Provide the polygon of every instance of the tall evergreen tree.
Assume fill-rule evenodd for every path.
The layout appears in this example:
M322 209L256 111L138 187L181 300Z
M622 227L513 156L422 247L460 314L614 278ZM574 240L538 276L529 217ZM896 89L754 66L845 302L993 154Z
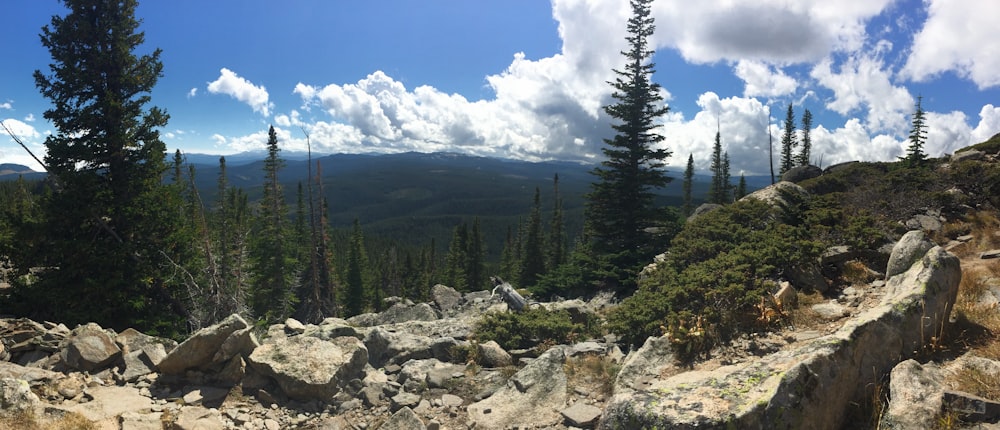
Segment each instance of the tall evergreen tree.
M158 107L150 107L150 94L162 73L161 50L138 56L135 52L144 42L144 33L139 31L135 0L63 0L68 14L54 17L42 30L41 41L52 57L47 75L37 69L34 73L35 84L53 106L42 115L54 125L56 132L46 138L45 165L59 186L45 198L45 252L31 253L33 261L16 262L27 267L48 267L33 285L20 287L19 296L28 299L24 310L34 318L60 321L71 324L95 321L103 326L118 329L133 328L171 336L183 330L187 311L180 301L181 291L170 276L185 239L177 235L182 221L175 216L179 201L174 191L164 184L166 149L158 130L167 125L168 115Z
M268 322L282 321L290 315L295 303L294 288L294 264L287 218L288 212L278 174L284 163L279 154L280 150L276 133L273 126L269 128L267 147L268 155L264 162L265 181L263 185L263 195L259 204L258 226L254 254L256 258L255 271L256 278L253 290L253 309L256 317Z
M923 164L926 160L927 155L923 152L923 147L926 141L925 118L925 113L922 108L922 96L918 96L914 114L911 121L911 130L908 138L910 143L905 156L901 158L905 165L909 167L917 167Z
M468 243L468 226L463 221L454 229L447 256L446 256L444 277L446 284L459 291L468 291L468 280L466 270Z
M298 296L301 300L295 316L303 322L320 323L325 317L337 315L336 283L332 261L333 257L328 229L327 202L325 197L320 197L320 201L318 205L313 204L312 185L309 189L310 223L310 237L307 242L310 249L304 262L305 266L302 274ZM317 161L317 172L315 178L311 178L310 183L315 180L319 195L323 196L322 171L322 165Z
M346 286L343 299L343 306L346 317L354 316L365 312L370 288L367 275L368 267L367 255L365 250L363 233L358 219L356 217L354 224L348 248L345 281Z
M465 274L466 272L466 281L470 291L476 291L486 289L489 281L486 269L486 245L479 217L475 217L467 241Z
M781 161L779 175L782 175L795 166L795 159L793 155L794 150L797 145L795 129L793 105L789 103L784 124L784 131L781 142Z
M670 151L657 147L665 138L657 132L656 119L666 114L669 108L662 103L661 86L651 81L655 64L650 60L653 52L647 41L655 29L650 11L651 0L631 0L633 14L628 23L628 50L622 52L626 61L624 70L615 69L616 79L612 82L614 103L603 109L615 121L612 126L616 133L614 137L604 141L606 145L602 150L607 159L591 172L598 178L587 195L588 222L596 252L607 257L606 281L634 288L637 269L651 258L657 246L647 228L656 226L666 218L665 212L654 206L654 190L664 186L670 181L663 168Z
M741 173L739 182L735 191L734 200L738 200L747 195L747 185L746 180L744 174Z
M728 181L725 162L726 160L723 155L721 140L721 135L718 130L714 142L710 168L712 173L712 179L707 199L709 203L720 204L725 204L729 202L727 182Z
M563 202L559 192L559 175L555 174L553 180L553 210L551 218L548 239L548 258L546 262L546 267L550 270L562 264L566 261L566 236L564 228Z
M722 193L724 200L723 204L733 202L733 194L734 188L731 182L730 163L730 159L727 152L724 152L723 157L722 169L721 170L720 175L722 179L721 182L723 192Z
M801 149L798 158L798 164L804 166L805 166L810 164L811 150L811 137L812 115L809 109L805 109L802 116L802 134Z
M499 274L504 279L514 280L520 272L520 247L516 236L511 226L508 226L505 237L504 245L501 252Z
M540 190L536 187L534 198L534 204L528 220L524 230L525 234L521 256L520 272L518 280L518 285L523 288L535 285L539 277L545 273L545 255L543 249L543 237L541 217Z
M682 186L683 201L682 212L683 217L689 216L693 211L692 191L694 171L694 165L693 154L689 154L689 156L684 174Z

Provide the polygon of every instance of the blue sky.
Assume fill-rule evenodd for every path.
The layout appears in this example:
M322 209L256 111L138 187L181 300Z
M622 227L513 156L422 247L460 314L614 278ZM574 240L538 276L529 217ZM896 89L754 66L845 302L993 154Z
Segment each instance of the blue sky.
M444 151L529 160L599 161L602 138L610 136L609 120L600 107L610 102L611 69L621 67L628 8L626 0L374 1L146 0L137 9L147 39L142 53L161 47L164 73L151 99L172 116L162 135L170 150L222 154L265 148L267 126L274 124L284 149L304 150L307 132L315 152L359 152ZM653 5L656 76L670 109L662 127L672 166L683 166L690 152L700 169L707 168L717 123L735 173L763 174L768 170L766 125L777 142L787 106L793 103L797 123L804 109L811 110L814 163L824 165L853 160L891 160L902 154L918 94L928 115L928 152L936 157L1000 133L1000 39L994 38L993 21L1000 13L1000 2L971 2L963 0L842 0L831 2L804 0L656 0ZM39 30L64 9L54 0L5 0L5 20L0 32L5 58L0 64L0 118L37 152L43 152L44 137L56 131L41 116L49 106L34 86L32 71L47 73L48 53L39 43ZM4 135L0 139L0 162L31 164L26 153Z

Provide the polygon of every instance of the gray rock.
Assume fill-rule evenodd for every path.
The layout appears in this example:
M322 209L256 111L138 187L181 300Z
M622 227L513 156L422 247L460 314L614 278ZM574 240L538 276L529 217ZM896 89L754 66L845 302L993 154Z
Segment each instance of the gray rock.
M797 306L797 302L798 298L796 289L788 282L782 282L779 286L778 291L774 294L775 302L780 303L784 310L790 310Z
M440 284L435 284L431 290L431 297L436 306L442 311L445 312L453 310L461 303L462 297L461 293L450 287Z
M403 408L415 408L420 403L421 399L419 395L403 391L397 394L390 399L390 405L391 411L395 412Z
M134 430L163 430L162 413L146 413L130 411L122 414L119 417L118 423L121 429Z
M568 356L573 357L584 355L602 355L606 353L607 349L605 345L591 341L577 343L571 346L568 352Z
M397 303L392 306L378 315L376 320L378 325L397 324L409 321L433 321L439 319L438 315L430 305L426 303L421 303L414 305L408 305L404 303Z
M997 423L1000 419L1000 403L993 401L965 392L946 390L942 396L942 402L949 411L957 412L965 422L978 422Z
M66 340L66 346L62 349L61 357L64 363L75 369L88 372L102 369L110 364L120 356L121 350L110 335L98 325L92 322L82 326L77 327Z
M821 317L827 320L838 320L848 315L847 308L835 301L827 301L829 302L819 303L812 306L810 308Z
M938 217L921 214L915 216L906 222L906 227L912 230L935 231L939 231L942 227L942 223Z
M293 335L302 334L306 330L306 326L299 321L293 318L288 318L284 323L284 329L287 334Z
M254 370L275 380L284 393L291 398L301 400L327 400L334 395L349 381L364 377L363 369L368 360L368 351L358 339L351 337L342 337L327 341L312 337L296 336L285 339L279 339L272 343L265 343L253 351L247 361Z
M510 378L505 386L483 400L469 405L467 409L470 419L474 421L477 428L506 428L520 426L530 426L534 428L555 426L563 420L562 415L557 412L565 407L567 396L567 378L563 367L567 358L562 347L553 347L527 365Z
M905 272L916 262L922 257L933 247L933 243L927 238L923 231L916 230L906 233L893 247L886 270L886 277L890 278L898 274Z
M0 411L8 412L33 412L40 404L40 399L31 390L28 382L23 380L5 377L0 380Z
M784 194L788 194L803 199L809 199L809 192L800 186L791 182L782 181L756 191L740 199L740 200L755 199L763 201L773 206L781 206L789 204Z
M942 398L941 394L944 375L939 366L933 363L922 364L910 358L898 364L891 370L889 383L890 401L885 410L879 428L906 430L904 429L932 428L942 408Z
M226 428L219 411L214 409L209 409L197 407L183 407L178 414L177 418L174 422L172 428L176 430L223 430Z
M796 289L806 291L813 291L824 292L828 290L829 286L826 280L821 273L818 263L789 268L786 274L788 279Z
M964 151L958 152L952 155L950 159L951 163L955 163L963 161L976 161L984 159L985 153L974 149Z
M795 183L801 182L805 180L815 178L820 176L824 173L822 169L813 165L808 165L804 166L797 166L790 169L781 176L781 181L785 181Z
M980 259L991 259L1000 258L1000 249L996 250L993 250L985 251L980 254Z
M512 359L510 354L506 351L495 341L488 341L477 345L478 358L479 364L485 367L491 368L509 366L513 364Z
M689 222L705 214L722 207L723 206L718 204L712 203L703 203L696 208L688 217L686 222Z
M373 408L382 404L383 397L383 388L372 386L368 386L361 389L358 395L367 408Z
M376 327L365 337L364 341L369 353L369 363L376 368L383 367L388 364L400 364L412 359L424 359L429 358L433 355L432 350L433 341L430 337L417 335L412 333L394 332L381 327Z
M562 410L561 413L565 419L567 425L582 428L593 428L602 414L602 409L579 401L568 408Z
M462 405L464 401L461 397L451 394L446 393L442 395L440 400L442 405L446 407L458 407Z
M425 430L426 428L414 411L410 407L405 407L400 409L378 428L380 430Z
M124 357L125 368L122 374L122 378L127 382L136 382L140 377L154 372L155 366L151 363L142 350L127 353Z
M603 429L632 428L812 428L821 430L842 428L849 410L866 399L871 386L883 378L899 360L909 358L928 344L949 316L956 296L961 275L960 259L935 246L904 274L890 279L878 304L847 321L834 333L808 340L758 359L710 369L652 375L644 384L616 384L614 396L607 402L599 427Z
M353 326L345 320L340 318L326 318L318 325L307 325L302 334L306 336L316 337L325 340L329 340L343 336L349 336L364 340L365 334L358 328Z
M228 339L236 333L236 337L249 336L249 326L244 319L237 314L233 314L217 324L197 331L166 355L157 367L162 373L179 375L190 369L202 369L221 362L228 361L232 356L226 357L222 360L216 361L227 354L219 354ZM229 344L235 347L239 342L234 341ZM242 353L249 354L249 350Z
M407 387L414 389L419 386L425 385L430 372L437 370L449 375L463 368L462 367L449 363L442 362L436 359L432 359L411 360L407 361L401 368L397 381Z

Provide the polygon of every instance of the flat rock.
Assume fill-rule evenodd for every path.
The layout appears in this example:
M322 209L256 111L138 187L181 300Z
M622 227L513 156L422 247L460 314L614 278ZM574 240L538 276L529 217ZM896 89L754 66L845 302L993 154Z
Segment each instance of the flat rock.
M567 408L562 410L561 413L565 419L567 425L575 427L586 428L593 428L602 414L602 409L582 402L578 402Z
M991 259L1000 258L1000 249L995 249L997 250L991 250L982 252L980 255L980 259Z
M521 426L531 426L536 428L556 425L563 420L562 415L557 412L565 407L567 396L567 378L563 368L567 356L562 347L553 347L531 362L512 376L504 386L485 399L468 406L468 415L475 423L477 429L481 428L494 429Z
M258 372L275 380L284 393L293 399L326 401L338 392L348 381L364 377L364 366L368 359L368 351L358 338L351 337L341 337L326 341L313 337L295 336L266 343L256 348L248 358L248 363Z
M425 426L413 410L408 407L403 407L397 411L385 422L377 429L381 430L426 430Z

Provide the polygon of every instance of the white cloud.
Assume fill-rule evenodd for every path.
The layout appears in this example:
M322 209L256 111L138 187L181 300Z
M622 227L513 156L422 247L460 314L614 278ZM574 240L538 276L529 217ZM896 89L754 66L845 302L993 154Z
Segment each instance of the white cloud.
M924 81L944 72L952 71L961 77L972 80L982 89L993 87L1000 85L1000 38L995 37L995 19L1000 15L1000 2L993 1L977 2L958 0L924 0L928 7L928 17L923 27L914 37L913 47L901 74L905 77L918 81Z
M24 120L28 122L34 122L36 118L35 117L33 114L29 113L30 114L26 115Z
M196 87L194 87L190 89L187 94L187 98L192 98L196 96L198 88Z
M0 104L0 109L4 109L9 110L13 109L13 107L12 102L8 100L8 101L1 103Z
M865 42L865 22L880 13L890 4L892 0L849 0L833 2L820 2L808 0L764 0L753 2L735 2L727 0L705 0L696 2L658 2L653 4L653 15L656 20L658 46L677 48L687 60L697 63L712 63L720 61L758 60L781 64L816 61L833 52L858 50Z
M1000 108L991 104L987 104L981 108L979 115L981 121L971 133L971 144L983 142L1000 132Z
M745 82L744 96L752 97L756 96L771 97L780 97L794 93L797 87L797 83L795 79L788 76L780 69L775 69L763 62L750 60L739 60L734 69L734 73Z
M24 144L30 149L33 154L41 159L45 156L45 148L42 143L44 134L37 131L37 129L31 125L16 119L10 118L2 120L3 125L8 129ZM9 144L0 145L0 161L8 163L13 163L25 165L36 171L41 171L45 169L37 162L7 134L6 130L0 129L0 142L9 142Z
M915 100L905 88L892 84L890 71L884 69L882 61L873 57L860 54L841 63L838 71L834 71L832 62L828 59L822 61L813 67L811 75L820 85L833 91L834 99L826 103L826 108L845 116L853 114L862 108L867 108L866 128L875 132L887 132L902 133L908 125L904 112L913 112Z
M270 115L273 104L269 102L269 96L265 87L255 85L246 79L239 76L227 68L222 68L218 79L209 83L207 88L210 93L215 94L226 94L252 107L254 111L266 116Z

